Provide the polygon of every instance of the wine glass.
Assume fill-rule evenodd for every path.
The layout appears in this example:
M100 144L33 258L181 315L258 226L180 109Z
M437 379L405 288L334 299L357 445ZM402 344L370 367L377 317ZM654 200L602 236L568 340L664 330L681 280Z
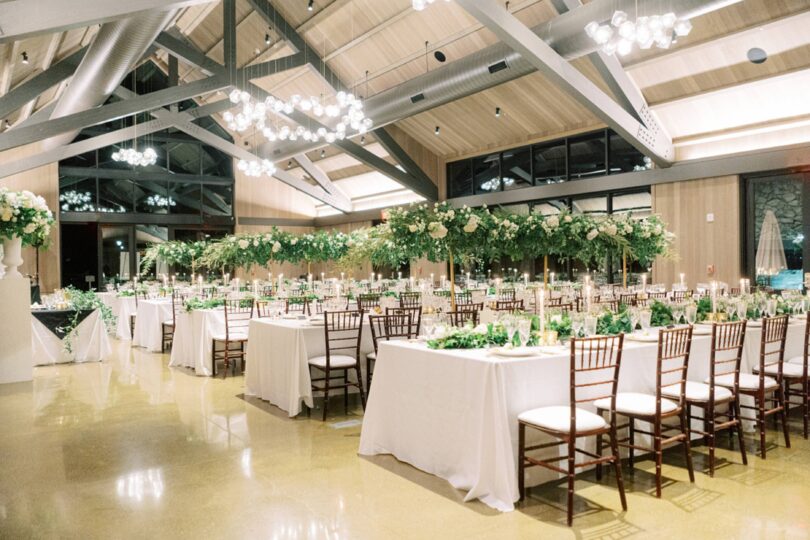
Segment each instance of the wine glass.
M589 337L596 335L597 331L598 318L594 315L589 314L585 317L584 321L584 325L585 335Z
M636 308L631 308L629 311L629 316L631 323L631 332L635 332L636 329L640 321L640 311Z
M727 322L731 322L737 312L737 304L732 301L728 301L725 306L725 311L727 315Z
M521 345L528 346L531 330L531 320L526 318L521 318L518 322L518 331L520 339Z
M582 330L584 326L584 315L581 313L575 313L571 315L572 337L580 337Z
M769 299L766 303L766 307L767 313L769 317L773 317L776 315L777 307L777 303L776 299Z
M690 304L685 308L684 313L687 324L693 325L695 324L697 315L697 306L694 304Z
M650 310L646 309L640 312L640 323L644 334L647 334L651 326L651 318L652 314Z
M683 304L679 303L672 304L673 324L677 325L680 324L682 319L684 315L685 307Z

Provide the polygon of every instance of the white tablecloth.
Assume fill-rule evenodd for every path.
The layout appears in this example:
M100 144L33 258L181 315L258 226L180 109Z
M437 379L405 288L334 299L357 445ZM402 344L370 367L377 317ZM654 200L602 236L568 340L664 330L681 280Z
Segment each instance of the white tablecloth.
M117 325L115 331L115 337L121 340L128 341L132 340L132 334L130 325L131 321L131 315L136 314L136 302L134 296L128 296L120 297L117 292L104 292L96 294L104 304L108 306L112 311L113 315L117 318Z
M422 470L448 480L455 488L468 491L465 500L480 499L486 504L502 511L512 510L519 497L517 484L518 414L536 407L568 404L570 359L567 349L533 358L506 359L489 356L486 350L457 351L434 351L419 343L381 342L362 430L359 453L363 455L389 454ZM618 391L654 393L657 344L625 341ZM701 382L709 376L710 336L694 336L687 379ZM761 328L748 328L741 371L748 373L758 360ZM802 353L804 323L789 326L786 359ZM554 479L554 473L541 468L530 468L525 485L530 486Z
M50 365L58 363L75 362L99 362L108 358L111 354L111 347L105 326L100 312L97 308L85 318L65 339L71 340L70 351L66 349L64 341L52 332L35 317L31 315L32 333L32 344L34 365Z
M246 394L257 396L277 406L288 413L291 418L297 415L302 411L301 402L306 403L308 407L313 407L313 399L308 361L312 357L325 354L325 338L323 325L311 325L305 321L254 319L250 324L247 353L246 380ZM365 370L365 354L373 351L370 329L367 323L363 327L361 338L361 366ZM349 378L354 380L353 371Z
M156 300L139 300L138 305L133 339L132 341L134 346L144 347L151 352L160 352L162 349L162 324L163 322L172 320L172 304L171 299L158 299Z
M188 312L179 313L176 322L169 367L185 367L194 369L197 375L204 376L211 376L213 372L211 360L213 334L225 334L225 326L224 309L201 309Z

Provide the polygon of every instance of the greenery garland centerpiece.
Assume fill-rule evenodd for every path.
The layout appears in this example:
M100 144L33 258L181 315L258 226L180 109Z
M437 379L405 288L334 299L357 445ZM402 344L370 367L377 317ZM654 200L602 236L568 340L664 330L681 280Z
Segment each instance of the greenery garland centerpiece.
M208 243L204 241L186 242L176 240L172 241L151 244L146 250L144 255L141 260L141 275L144 276L154 267L156 267L158 259L163 261L167 264L191 268L192 274L196 272L203 254Z

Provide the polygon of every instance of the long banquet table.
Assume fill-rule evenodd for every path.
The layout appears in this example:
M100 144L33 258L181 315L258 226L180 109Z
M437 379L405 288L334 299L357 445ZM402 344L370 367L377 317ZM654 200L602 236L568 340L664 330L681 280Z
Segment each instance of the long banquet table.
M422 470L448 480L455 488L468 491L464 501L479 500L500 511L511 511L519 497L517 480L518 414L541 406L568 405L570 355L567 347L546 348L541 355L527 358L503 358L490 355L487 350L429 350L424 343L391 341L380 343L373 381L364 417L359 451L361 455L389 454ZM655 393L657 344L625 340L618 391ZM709 375L710 336L695 335L688 373L688 380L703 382ZM749 373L758 360L761 328L748 327L741 370ZM785 360L802 354L804 321L789 325ZM536 467L527 470L526 486L532 486L557 478L551 471Z
M325 353L324 324L314 325L305 320L287 320L255 319L250 322L247 353L247 363L245 379L246 394L256 396L277 406L293 417L301 413L303 401L310 408L314 406L308 359ZM364 323L361 338L361 367L365 369L365 355L373 350L373 345L368 324ZM349 379L354 380L353 372Z

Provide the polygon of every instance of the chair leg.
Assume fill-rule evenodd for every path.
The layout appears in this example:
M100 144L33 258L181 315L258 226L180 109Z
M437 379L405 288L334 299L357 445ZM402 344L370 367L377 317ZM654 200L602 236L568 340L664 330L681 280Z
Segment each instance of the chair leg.
M735 396L734 402L729 404L729 408L733 407L733 413L737 424L734 427L737 433L743 465L747 465L747 455L744 440L743 427L740 408L739 396Z
M791 447L790 443L788 422L787 421L787 402L783 385L779 389L777 393L777 399L781 409L779 414L781 418L782 425L786 449Z
M212 353L211 357L212 361L212 377L216 377L216 341L214 341L212 347Z
M760 451L762 459L766 459L766 438L765 431L766 427L765 406L765 399L764 392L759 392L756 397L758 412L757 421L760 437Z
M570 527L572 525L573 517L573 511L575 475L575 438L571 435L568 445L568 475L567 510L567 522Z
M688 421L685 415L685 411L682 410L680 416L681 430L684 435L684 441L683 443L685 458L691 484L695 482L693 462L691 452L691 442L690 431L688 425ZM710 450L710 461L713 467L714 439L714 422L713 419L711 423Z
M602 452L603 438L602 434L598 434L596 441L596 454L601 457L602 456ZM598 463L596 466L596 477L597 481L602 481L602 464Z
M615 419L611 427L610 437L611 441L611 449L614 459L613 464L623 510L627 511L627 504L621 468L621 459L619 451L616 428Z
M717 441L715 428L716 424L715 412L713 404L710 404L704 408L704 414L708 420L706 427L709 449L709 476L713 478L715 467L715 453Z
M344 372L343 378L344 390L344 415L348 415L349 398L348 387L348 375L349 371L347 368Z
M367 366L366 375L366 387L369 391L370 390L371 380L371 368L372 360L368 358L366 358L366 368Z
M629 419L629 445L630 443L629 452L629 464L631 469L634 468L634 454L635 450L633 446L635 443L635 431L634 420L631 416Z
M525 425L519 422L519 432L518 477L519 501L522 501L525 497L525 480L524 476L525 468Z
M364 390L361 371L360 365L359 360L355 366L357 380L361 401L362 408L365 412L366 404L366 396Z
M662 447L661 428L660 419L656 418L656 422L654 432L654 449L656 468L656 497L660 498L662 489Z
M807 402L810 401L810 395L808 395L808 380L803 378L802 383L802 400L803 422L803 435L805 439L808 439L808 421L810 418L809 414L810 404Z
M324 392L323 411L322 420L326 422L327 416L328 406L329 390L329 386L330 382L329 381L330 373L328 367L325 370L325 381Z

